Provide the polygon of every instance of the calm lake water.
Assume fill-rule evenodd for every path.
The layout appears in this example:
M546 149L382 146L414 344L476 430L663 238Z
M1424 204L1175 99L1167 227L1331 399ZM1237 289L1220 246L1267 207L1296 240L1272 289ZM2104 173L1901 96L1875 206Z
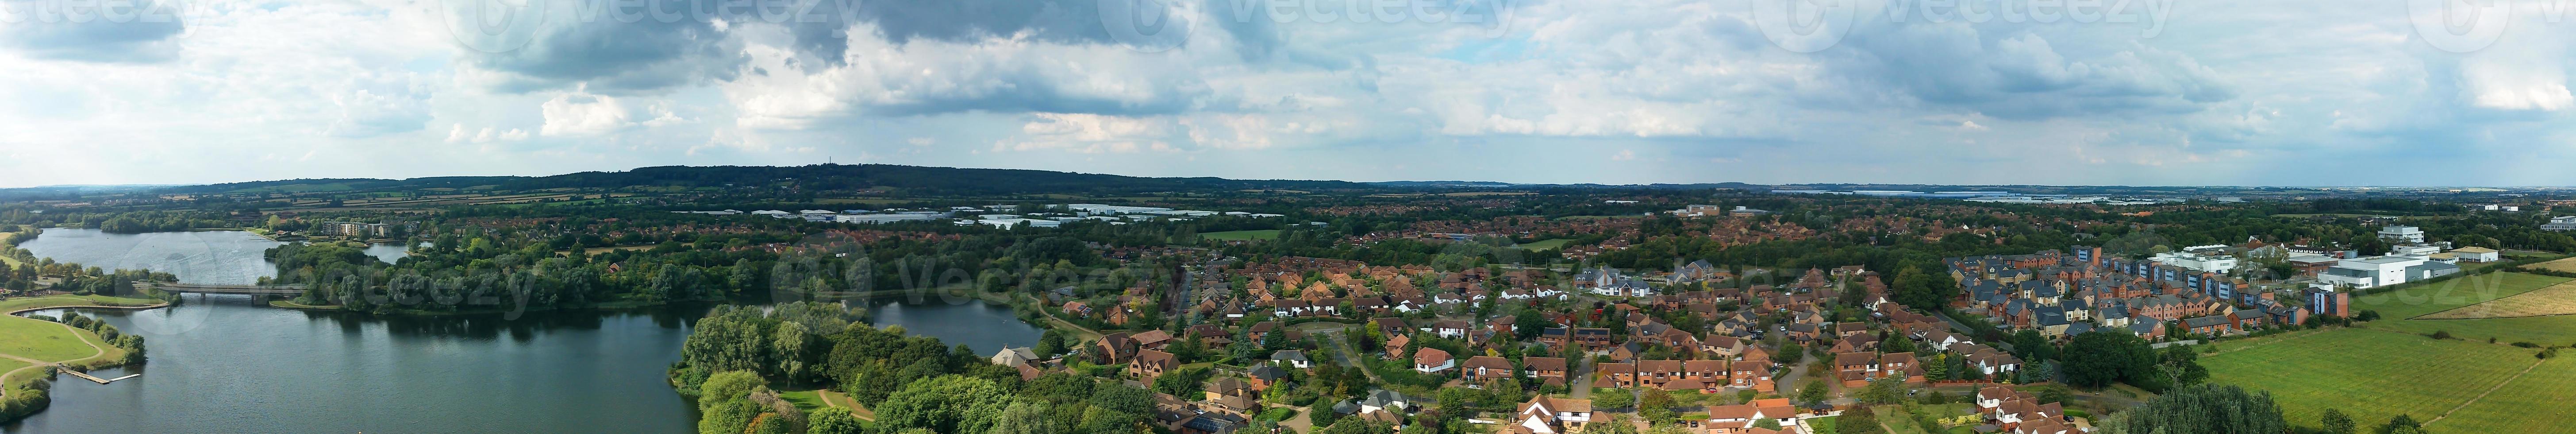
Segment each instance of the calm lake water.
M626 313L574 312L531 314L512 321L497 316L379 317L351 313L298 311L263 306L241 296L189 297L187 305L146 311L82 310L127 332L145 335L150 358L142 368L95 371L105 379L138 372L144 376L103 386L65 376L56 381L51 408L0 430L17 433L684 433L693 430L692 407L667 385L664 369L677 359L688 325L705 310L682 308Z
M41 257L108 269L147 269L176 274L183 283L255 283L258 277L275 277L275 267L262 257L265 250L282 244L247 232L235 231L167 232L135 234L111 234L93 229L47 228L35 239L20 243L22 247Z
M50 409L0 428L4 433L685 433L694 431L693 408L667 385L664 370L678 358L678 347L706 307L671 307L628 312L532 313L511 321L495 315L392 317L272 308L243 296L189 296L182 306L144 311L80 310L147 339L150 360L141 367L98 371L105 379L138 372L144 376L104 386L64 376L56 384ZM260 252L278 244L244 232L106 234L91 230L52 229L23 246L41 256L108 268L138 268L172 272L188 283L251 283L274 272ZM895 325L988 355L1001 348L1033 346L1041 332L1003 307L976 302L909 304L881 301L869 305L877 325Z
M933 300L919 304L900 303L892 300L881 300L870 304L870 320L878 327L901 325L909 334L937 338L950 347L964 343L981 355L991 355L1006 347L1034 347L1043 331L1019 319L1009 307L970 301L960 304L951 304Z
M365 254L372 256L387 264L397 263L402 258L409 256L412 245L400 243L378 243L370 245L363 250Z

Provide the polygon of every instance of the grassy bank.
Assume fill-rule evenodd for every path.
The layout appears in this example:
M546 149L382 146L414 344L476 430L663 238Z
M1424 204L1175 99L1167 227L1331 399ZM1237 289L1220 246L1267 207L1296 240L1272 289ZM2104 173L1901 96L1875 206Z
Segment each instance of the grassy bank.
M1279 238L1280 230L1270 229L1272 230L1254 230L1200 233L1201 238L1206 240L1227 241L1268 240Z
M48 366L58 364L89 371L126 362L127 351L108 342L92 331L75 328L59 323L11 315L0 315L0 399L7 399L7 411L0 414L0 420L10 420L30 414L46 405L50 398L31 387L36 381L47 378ZM146 306L160 303L156 300L92 296L55 296L0 300L0 310L13 312L61 307L92 306Z
M135 298L98 295L58 295L54 296L19 298L0 300L0 313L14 314L23 311L78 306L133 307L152 307L166 305L163 301L146 298Z

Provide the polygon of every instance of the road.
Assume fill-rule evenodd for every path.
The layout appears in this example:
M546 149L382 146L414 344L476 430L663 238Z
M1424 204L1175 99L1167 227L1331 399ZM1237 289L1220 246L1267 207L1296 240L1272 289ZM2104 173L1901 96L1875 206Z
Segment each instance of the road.
M1962 338L1992 347L2005 352L2012 352L2011 344L2004 342L1982 342L1977 338L1980 334L1979 330L1971 327L1949 317L1946 312L1934 312L1933 316L1939 318L1954 330L1966 334Z
M1568 361L1569 367L1568 375L1574 377L1569 384L1569 396L1573 399L1589 399L1591 392L1593 380L1592 370L1586 368L1591 362L1590 358L1576 358Z
M1372 368L1360 364L1353 359L1352 355L1358 353L1357 348L1349 342L1345 335L1347 329L1313 330L1306 332L1312 334L1322 334L1332 341L1335 347L1332 355L1336 362L1346 367L1359 368L1374 383L1382 381L1374 372ZM1310 323L1314 324L1330 324L1328 323Z

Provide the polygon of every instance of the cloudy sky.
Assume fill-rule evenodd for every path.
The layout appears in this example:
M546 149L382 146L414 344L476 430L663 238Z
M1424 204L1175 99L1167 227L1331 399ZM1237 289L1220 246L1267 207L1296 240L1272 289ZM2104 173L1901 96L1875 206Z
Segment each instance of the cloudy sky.
M1526 182L1850 182L2186 185L2576 185L2576 99L2568 89L2576 0L2531 0L2478 11L2434 0L2201 1L1623 0L137 0L139 7L98 10L97 0L0 0L0 186L220 182L311 177L537 175L658 165L869 163L1042 169L1157 176L1379 180L1485 180Z

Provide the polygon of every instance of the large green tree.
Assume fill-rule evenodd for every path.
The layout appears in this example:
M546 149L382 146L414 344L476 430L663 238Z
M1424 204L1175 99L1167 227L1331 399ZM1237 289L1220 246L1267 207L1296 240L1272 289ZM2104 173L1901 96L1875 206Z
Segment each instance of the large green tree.
M2108 432L2135 434L2166 433L2254 434L2275 434L2287 432L2289 427L2271 396L2264 392L2250 392L2236 386L2203 384L2175 389L2111 418L2104 419L2102 425Z
M2105 387L2115 382L2126 381L2132 384L2153 384L2145 380L2156 375L2157 355L2142 338L2126 333L2097 332L2078 335L2067 346L2060 370L2069 385L2087 388Z
M809 418L809 426L807 434L861 434L864 429L848 409L837 407L827 407L815 411Z
M988 379L950 375L918 380L895 392L877 408L877 422L881 429L923 428L942 433L980 433L990 428L1013 400L1004 389Z

